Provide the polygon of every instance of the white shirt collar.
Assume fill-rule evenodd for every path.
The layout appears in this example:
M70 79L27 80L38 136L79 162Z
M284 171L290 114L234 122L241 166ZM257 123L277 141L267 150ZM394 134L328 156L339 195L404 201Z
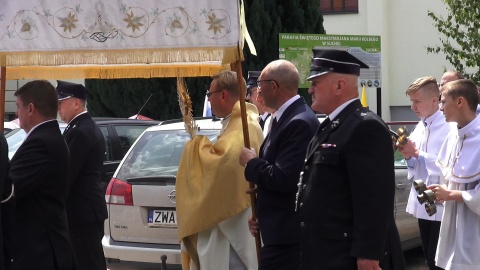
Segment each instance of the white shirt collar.
M298 94L296 95L285 102L272 116L276 119L277 119L277 123L279 121L282 115L287 108L294 102L301 97Z
M78 114L74 117L72 118L68 124L70 124L73 120L79 116L88 112L87 110L84 111Z
M360 100L358 98L354 98L354 99L349 100L338 107L330 114L328 116L329 119L332 120L336 118L341 111L351 103L356 100Z
M443 114L440 110L437 110L435 113L428 117L424 118L422 118L422 122L425 123L430 127L434 121L435 122L437 119L441 119L441 118L445 119L444 115Z
M266 119L270 114L271 113L265 112L260 116L263 121L267 120Z
M30 134L31 134L34 129L43 124L48 122L55 121L57 120L55 119L51 119L53 120L48 120L40 123L31 128L24 140L26 140Z
M480 118L478 115L474 120L461 129L453 130L449 135L443 144L438 156L437 165L439 165L446 180L453 181L459 183L470 183L480 179L480 169L478 165L478 160L480 160L480 150L478 146L480 143Z
M459 129L457 125L458 132L458 136L461 137L470 133L476 128L479 126L480 126L480 117L478 116L477 116L469 123L466 126ZM473 133L470 135L474 135L479 136L478 134L473 134Z

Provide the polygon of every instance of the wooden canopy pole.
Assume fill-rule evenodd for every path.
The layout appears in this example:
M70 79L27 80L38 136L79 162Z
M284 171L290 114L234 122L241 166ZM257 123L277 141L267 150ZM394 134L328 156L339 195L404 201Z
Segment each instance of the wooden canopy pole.
M250 143L247 118L245 98L246 88L245 82L243 78L241 63L240 61L237 61L231 65L231 69L237 73L237 80L239 87L239 97L241 114L244 140L244 146L250 150ZM256 191L255 184L249 181L249 189L246 193L250 194L252 213L252 219L255 220L257 219L256 214ZM260 257L261 243L260 235L261 234L257 233L253 236L255 237L257 256L257 260L260 261Z
M0 69L0 117L2 120L0 123L0 131L3 135L4 127L5 107L6 97L5 99L6 89L6 68L5 66L1 66Z

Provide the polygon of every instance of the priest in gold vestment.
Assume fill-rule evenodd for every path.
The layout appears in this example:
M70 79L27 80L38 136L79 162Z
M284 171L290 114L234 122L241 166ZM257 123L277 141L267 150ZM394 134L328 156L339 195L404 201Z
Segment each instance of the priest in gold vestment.
M186 144L178 170L176 186L176 195L179 239L182 244L182 264L184 270L243 269L253 270L258 268L255 245L255 239L250 235L248 227L248 217L251 213L250 198L246 192L249 188L248 183L244 177L244 168L238 163L238 157L244 142L237 79L236 73L231 71L224 71L214 76L207 95L211 104L213 113L222 119L222 128L219 135L213 144L206 136L196 136ZM249 135L251 147L258 151L263 140L263 134L258 122L258 110L253 104L246 104Z

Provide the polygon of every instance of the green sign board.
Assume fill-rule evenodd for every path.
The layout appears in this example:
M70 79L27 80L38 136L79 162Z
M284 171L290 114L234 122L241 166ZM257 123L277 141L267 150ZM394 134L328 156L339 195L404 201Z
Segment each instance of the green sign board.
M308 88L311 83L304 81L308 76L313 55L312 48L327 49L333 49L346 50L369 66L369 69L361 69L359 83L359 85L365 85L368 87L381 87L381 36L340 35L305 34L291 33L279 33L279 59L285 59L291 61L299 70L301 82L300 88Z

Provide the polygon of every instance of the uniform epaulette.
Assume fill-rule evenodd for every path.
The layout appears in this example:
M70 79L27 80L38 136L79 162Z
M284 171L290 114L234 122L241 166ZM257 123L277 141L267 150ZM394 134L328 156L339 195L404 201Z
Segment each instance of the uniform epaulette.
M366 117L371 117L373 113L372 111L371 111L367 108L362 107L355 110L354 115L361 119L364 119Z

